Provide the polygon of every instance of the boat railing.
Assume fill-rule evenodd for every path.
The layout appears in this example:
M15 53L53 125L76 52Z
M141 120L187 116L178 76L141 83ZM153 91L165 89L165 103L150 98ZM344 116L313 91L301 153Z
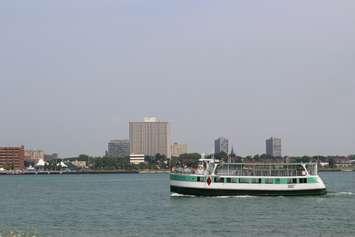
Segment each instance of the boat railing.
M230 163L226 163L217 167L215 173L216 175L235 176L298 176L315 175L317 171L316 170L316 164L310 163L312 164L289 164L285 163L285 164L281 163L275 164L251 164L247 163L239 164Z
M279 163L273 164L241 163L226 163L222 164L219 164L215 170L214 175L233 176L294 176L298 176L317 175L317 169L316 164L312 163L304 164L299 164ZM208 166L207 169L202 169L191 167L174 167L171 171L174 173L186 174L209 175L213 173L213 166Z
M206 170L202 170L193 168L188 168L176 167L178 168L174 168L170 171L173 173L182 174L191 174L204 175L206 172Z
M234 171L230 170L217 170L216 173L216 175L235 176L305 176L306 174L305 172L294 170L270 170L272 171L266 170L238 170Z

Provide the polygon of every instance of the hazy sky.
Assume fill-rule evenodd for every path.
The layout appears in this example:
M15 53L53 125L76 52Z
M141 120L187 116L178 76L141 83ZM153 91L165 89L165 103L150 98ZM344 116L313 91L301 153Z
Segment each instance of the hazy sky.
M29 1L1 0L0 8L0 145L12 145L23 144L27 147L44 149L47 153L58 152L62 157L84 153L96 155L103 154L110 139L128 138L128 120L142 120L144 116L157 116L172 123L173 141L188 143L190 151L209 152L213 151L213 139L222 136L228 137L239 155L261 153L265 152L265 137L278 136L283 139L284 155L345 154L355 153L355 0L293 0L238 1L180 0L174 1L120 0L63 0L59 1L37 0Z

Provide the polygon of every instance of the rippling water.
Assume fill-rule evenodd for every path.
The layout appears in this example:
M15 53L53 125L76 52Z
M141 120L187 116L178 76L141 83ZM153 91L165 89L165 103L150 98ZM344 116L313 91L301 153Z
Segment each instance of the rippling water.
M320 173L327 185L329 194L321 197L254 197L250 196L232 197L188 197L169 193L169 177L165 174L134 174L51 176L0 176L0 236L118 236L205 236L308 236L355 236L355 172L345 172L343 173Z

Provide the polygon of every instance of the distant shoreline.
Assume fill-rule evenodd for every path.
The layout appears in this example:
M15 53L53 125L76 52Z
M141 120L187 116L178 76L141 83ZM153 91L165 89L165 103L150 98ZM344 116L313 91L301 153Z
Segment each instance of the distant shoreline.
M347 169L333 168L329 168L327 169L319 169L319 172L355 172L355 169Z
M11 172L13 171L6 172L2 172L1 171L0 176L3 175L71 175L90 174L137 174L140 172L136 171L118 170L115 170L111 171L40 171L34 172L36 171L30 172Z
M171 171L167 170L116 170L86 170L84 171L28 171L22 172L14 171L0 172L0 176L7 175L11 175L15 176L20 175L71 175L92 174L157 174L168 173Z
M19 172L14 171L0 172L0 176L11 175L11 176L26 175L72 175L93 174L167 174L171 171L169 170L117 170L87 170L83 171L36 171L38 172L33 171ZM345 169L333 168L329 168L327 169L320 169L319 172L355 172L355 169Z
M51 171L29 172L22 173L10 172L4 172L0 173L0 176L8 176L29 175L72 175L91 174L168 174L171 172L168 170L140 170L136 171L124 170L114 170L110 171L110 170L105 171L99 170L101 171ZM318 171L321 173L326 172L355 172L355 170L333 169L322 169Z

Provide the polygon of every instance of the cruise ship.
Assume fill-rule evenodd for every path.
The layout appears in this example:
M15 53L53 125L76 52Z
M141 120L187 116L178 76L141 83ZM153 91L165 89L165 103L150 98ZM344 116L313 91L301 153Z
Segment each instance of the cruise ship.
M189 167L179 164L171 169L170 178L170 192L186 195L205 196L224 196L247 195L281 196L300 195L322 195L326 194L326 186L318 174L317 163L225 163L212 159L200 159L198 163L195 167Z

